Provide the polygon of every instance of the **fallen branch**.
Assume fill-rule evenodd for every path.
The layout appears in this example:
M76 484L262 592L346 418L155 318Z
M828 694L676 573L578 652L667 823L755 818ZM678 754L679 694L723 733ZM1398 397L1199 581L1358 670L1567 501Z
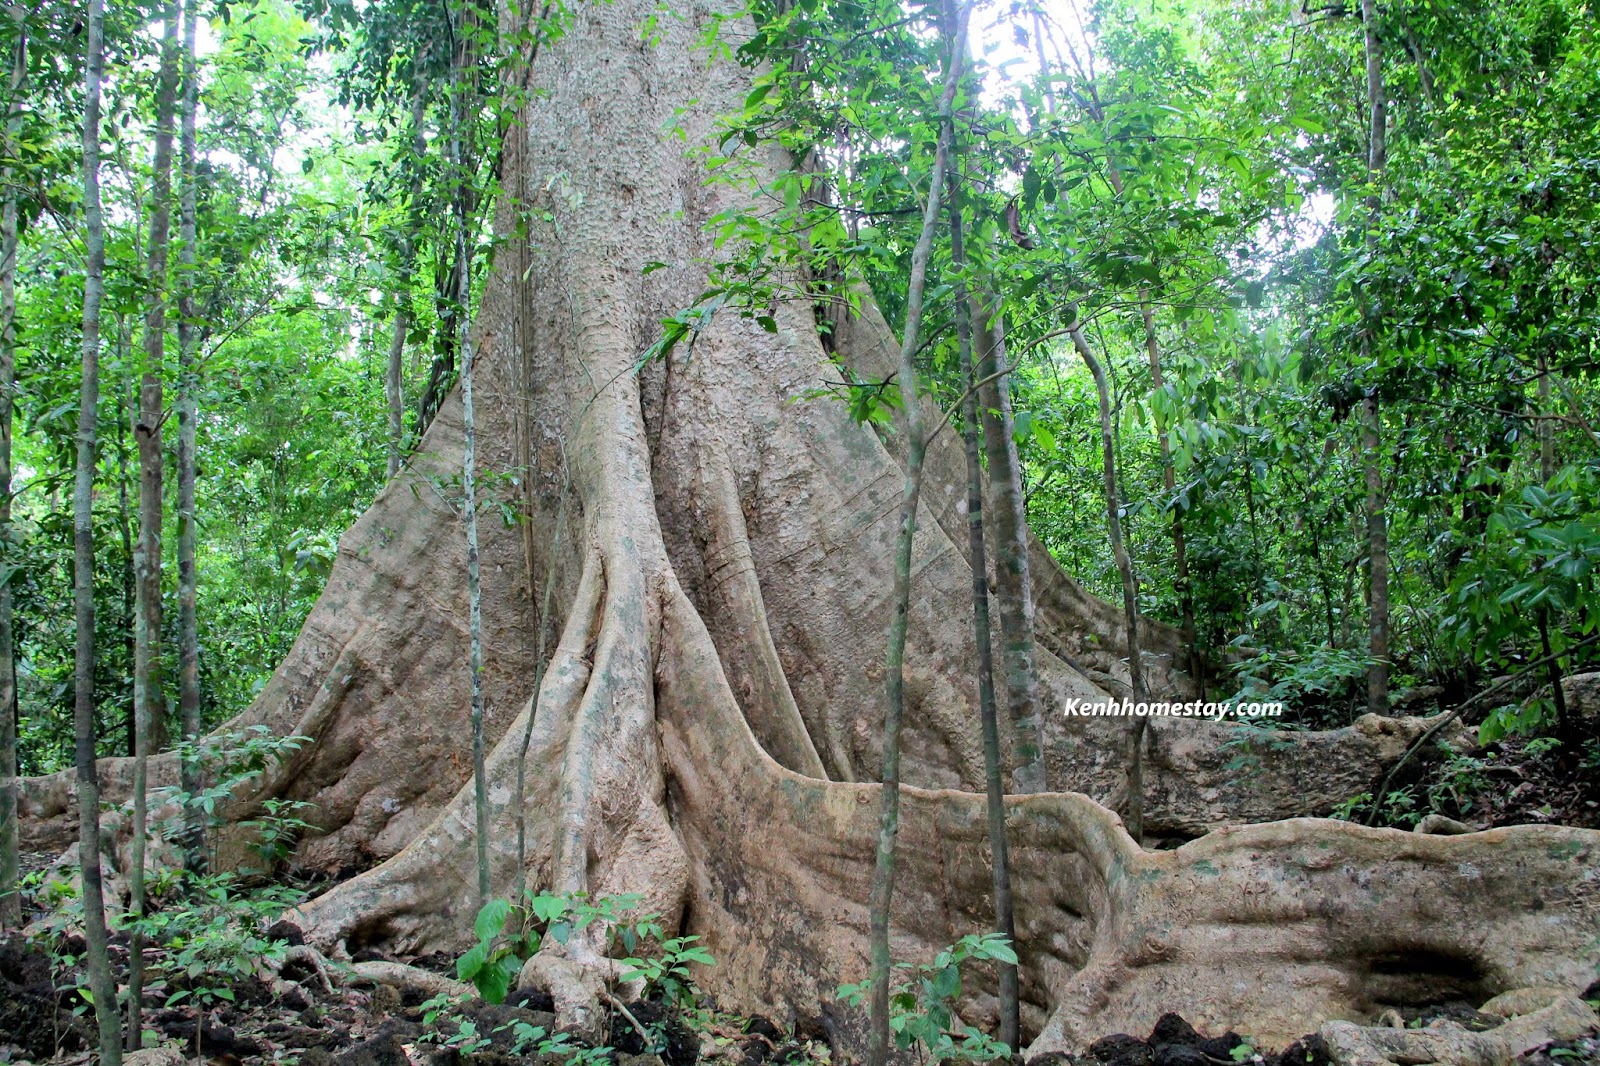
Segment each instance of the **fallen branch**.
M647 1049L655 1045L656 1041L622 1002L611 993L602 991L601 995L625 1018L640 1037Z

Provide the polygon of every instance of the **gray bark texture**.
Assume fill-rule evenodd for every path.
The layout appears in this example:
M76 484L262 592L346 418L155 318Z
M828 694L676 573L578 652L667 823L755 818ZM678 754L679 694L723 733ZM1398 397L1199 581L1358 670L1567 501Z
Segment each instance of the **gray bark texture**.
M85 20L85 97L82 147L86 258L82 329L82 364L73 501L75 638L74 701L75 748L74 773L81 868L81 893L89 984L95 1005L101 1066L121 1066L121 1028L108 947L100 845L99 787L96 758L95 643L93 492L97 447L97 411L99 398L100 314L104 284L105 245L98 169L104 51L102 0L89 0Z
M179 274L176 287L178 320L179 372L175 410L179 431L175 462L178 484L176 507L177 519L179 710L181 737L197 739L203 726L199 669L196 479L198 360L199 330L195 322L194 277L197 261L197 229L196 116L198 105L197 59L195 50L199 0L186 0L183 13L182 88L180 127ZM186 807L184 852L189 869L199 871L202 865L204 822L200 811L193 805ZM179 785L190 796L201 788L197 768L191 764L181 769Z
M9 575L0 581L0 930L18 927L21 920L21 900L18 890L20 864L17 813L17 783L18 765L12 592ZM4 166L4 203L0 207L0 552L10 553L13 397L16 366L16 306L15 279L18 244L18 199L11 165ZM5 140L0 152L7 160L14 158L21 121L21 90L26 77L27 32L19 22L8 85L12 102L6 117Z
M865 1018L833 1001L836 986L867 974L868 902L878 830L880 734L905 434L855 425L840 402L800 398L832 376L810 299L778 302L776 333L723 311L682 352L635 371L665 318L697 304L715 248L702 223L717 212L760 203L737 186L710 183L692 150L717 138L716 116L741 108L750 74L706 55L694 42L722 5L689 2L658 22L659 44L640 41L649 0L583 7L568 36L540 51L530 104L506 149L505 183L534 230L501 246L475 330L476 467L496 492L515 492L525 524L483 523L481 545L488 847L492 886L643 894L643 907L703 939L719 965L696 976L724 1005L786 1018L822 1016L847 1049L865 1048ZM1171 717L1149 723L1144 784L1147 834L1194 839L1172 850L1142 850L1102 803L1122 786L1126 721L1064 716L1065 700L1127 694L1126 623L1120 610L1089 596L1028 538L1045 761L1055 792L1007 796L1024 1036L1034 1051L1074 1048L1110 1031L1145 1032L1165 1010L1279 1046L1331 1019L1364 1019L1418 998L1487 995L1535 983L1582 989L1594 974L1600 833L1544 826L1434 837L1307 818L1370 786L1428 723L1368 715L1348 730L1290 733L1264 751L1232 724ZM469 942L477 892L468 700L468 601L459 514L436 488L461 470L462 402L449 396L412 461L344 537L327 589L271 682L235 723L315 738L262 780L260 793L310 801L318 828L295 857L310 868L370 867L303 906L296 920L323 949L460 950ZM929 442L912 556L892 953L917 960L993 921L988 825L973 648L964 448L950 432ZM597 983L614 971L598 938L576 938L526 967L576 1024L598 1009ZM862 376L882 380L897 366L900 346L869 300L856 315L833 312L835 349ZM1178 630L1141 620L1144 682L1153 698L1190 696ZM24 787L25 834L59 843L71 782L39 778ZM996 989L975 979L959 1007L971 1024L997 1023ZM540 674L538 604L549 581L556 645ZM523 808L513 811L515 770L528 736ZM108 796L127 788L123 762L105 761ZM155 758L152 784L177 776L169 760ZM525 868L518 870L518 814L526 815Z

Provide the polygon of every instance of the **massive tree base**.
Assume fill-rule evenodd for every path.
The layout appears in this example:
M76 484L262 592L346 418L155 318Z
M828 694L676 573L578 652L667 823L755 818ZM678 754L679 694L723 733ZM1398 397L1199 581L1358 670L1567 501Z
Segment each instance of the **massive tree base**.
M730 1008L825 1018L848 1047L865 1021L833 1001L837 983L863 977L875 816L882 659L900 478L895 441L849 421L842 403L797 399L832 375L809 300L778 301L774 335L726 310L661 362L637 367L665 318L696 304L713 251L702 222L748 194L711 184L683 147L713 140L715 115L738 110L747 73L693 51L707 6L663 17L656 46L638 37L649 3L622 1L583 8L568 38L540 53L533 81L542 91L507 150L507 186L530 234L502 248L479 321L479 460L485 481L528 517L520 526L482 522L493 884L505 892L517 876L515 770L527 731L525 860L530 886L562 892L641 893L645 908L702 937L719 964L699 977ZM1331 1018L1373 1018L1386 1007L1551 983L1580 989L1593 974L1600 897L1595 832L1539 827L1437 838L1303 818L1369 786L1425 724L1371 717L1344 731L1288 734L1256 753L1236 726L1179 719L1152 723L1145 822L1155 834L1195 839L1172 851L1142 851L1115 817L1124 722L1054 717L1046 723L1047 773L1055 792L1008 800L1026 1034L1036 1050L1076 1047L1107 1031L1147 1029L1165 1010L1281 1044ZM461 947L471 935L475 885L467 716L464 546L452 488L461 453L460 405L449 400L409 466L344 538L329 585L290 655L242 721L315 740L267 776L259 793L311 801L320 832L302 844L296 861L333 870L371 868L306 905L299 917L312 941L330 952L380 942L399 952ZM905 778L893 950L910 960L990 923L984 819L958 451L950 433L934 443L914 559ZM1049 706L1118 687L1123 636L1117 614L1034 553L1042 678ZM833 347L864 375L882 366L893 339L871 306L838 322ZM59 838L69 797L63 781L36 781L23 796L33 841ZM1152 625L1150 670L1157 692L1188 693L1177 634ZM532 971L552 984L606 971L592 942ZM532 701L546 584L558 614L543 688ZM995 1004L979 980L962 1008L969 1022L990 1022ZM686 142L661 133L676 118Z

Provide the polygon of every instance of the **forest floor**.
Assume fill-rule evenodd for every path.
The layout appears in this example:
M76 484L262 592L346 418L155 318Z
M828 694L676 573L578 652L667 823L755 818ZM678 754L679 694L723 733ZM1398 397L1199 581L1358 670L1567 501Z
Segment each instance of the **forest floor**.
M548 996L530 989L514 991L502 1006L471 999L445 1005L422 992L337 983L325 990L308 967L289 965L281 975L292 982L288 994L277 996L255 976L219 981L200 1013L192 1001L165 1005L171 989L158 985L146 991L146 1044L155 1044L133 1066L174 1066L201 1059L224 1066L505 1066L699 1066L829 1066L836 1061L829 1017L807 1019L788 1031L765 1018L728 1015L703 998L693 1010L674 1010L651 1000L623 1005L646 1035L620 1012L607 1019L605 1042L596 1049L575 1045L539 1055L526 1038L530 1029L549 1034L556 1026ZM1475 750L1421 761L1396 785L1402 796L1386 810L1386 821L1406 828L1427 813L1443 814L1476 829L1531 823L1600 828L1600 774L1594 754L1510 739ZM58 933L0 938L0 1066L30 1063L76 1066L90 1061L94 1029L85 998L82 937ZM1278 1053L1259 1053L1240 1034L1199 1034L1177 1015L1167 1015L1149 1035L1108 1034L1075 1060L1041 1055L1030 1066L1200 1066L1241 1062L1303 1066L1332 1062L1314 1034ZM1400 1012L1409 1027L1444 1019L1478 1030L1499 1022L1460 1001ZM1531 1066L1600 1062L1600 1034L1585 1038L1536 1051L1518 1060ZM390 959L453 978L454 958L439 956ZM115 966L126 967L127 937L116 933L112 947ZM297 890L315 896L334 882L300 880ZM25 866L42 871L56 856L27 855ZM293 938L299 931L274 927L266 935ZM355 961L387 958L367 949ZM1585 998L1600 996L1598 981Z
M1553 748L1537 740L1510 737L1478 749L1416 764L1394 786L1403 793L1400 802L1388 810L1392 823L1407 828L1423 816L1436 811L1479 830L1523 824L1552 824L1600 830L1600 744L1591 743L1585 750L1566 746Z
M499 1006L468 998L441 1011L423 992L382 987L322 989L309 972L285 974L303 978L289 994L275 997L266 984L250 978L231 983L232 1002L216 1003L198 1014L192 1006L150 1007L145 1014L148 1049L131 1066L176 1066L199 1060L226 1066L265 1066L282 1063L316 1066L810 1066L829 1066L836 1061L824 1019L813 1019L788 1032L765 1018L726 1015L705 1004L691 1011L673 1011L656 1001L633 1002L626 1009L648 1034L648 1041L619 1012L608 1019L608 1043L597 1049L574 1047L562 1053L533 1054L518 1046L519 1030L549 1032L556 1025L548 996L532 989L518 990ZM17 937L0 941L0 1063L79 1066L90 1061L94 1028L75 986L82 975L62 957L81 953L81 941L59 944L51 951ZM1311 1034L1278 1053L1256 1051L1240 1034L1201 1035L1177 1014L1167 1014L1147 1037L1109 1034L1080 1056L1039 1055L1029 1066L1204 1066L1254 1062L1269 1066L1326 1066L1333 1062L1319 1037ZM1565 1066L1600 1063L1600 1033L1536 1050L1517 1061L1525 1066ZM1483 1031L1502 1022L1465 1003L1449 1003L1401 1012L1409 1028L1445 1020ZM397 960L446 973L451 960L437 957ZM115 954L125 959L124 940Z

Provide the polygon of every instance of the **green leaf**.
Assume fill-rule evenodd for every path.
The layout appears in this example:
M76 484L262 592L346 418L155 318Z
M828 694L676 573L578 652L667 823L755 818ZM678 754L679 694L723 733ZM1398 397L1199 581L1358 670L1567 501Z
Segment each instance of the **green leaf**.
M566 913L568 909L568 902L564 897L542 894L532 898L529 905L535 917L541 921L550 922Z
M748 94L743 106L747 112L755 109L764 100L774 87L773 83L769 81L758 85Z
M506 920L512 909L510 902L504 899L491 899L483 905L478 914L475 923L475 933L480 941L491 940L502 931Z
M482 972L474 983L480 994L490 1004L498 1004L504 1001L521 969L521 960L514 955L509 954L497 960Z
M488 947L486 943L480 942L457 959L457 975L460 980L473 982L483 970L488 960Z

